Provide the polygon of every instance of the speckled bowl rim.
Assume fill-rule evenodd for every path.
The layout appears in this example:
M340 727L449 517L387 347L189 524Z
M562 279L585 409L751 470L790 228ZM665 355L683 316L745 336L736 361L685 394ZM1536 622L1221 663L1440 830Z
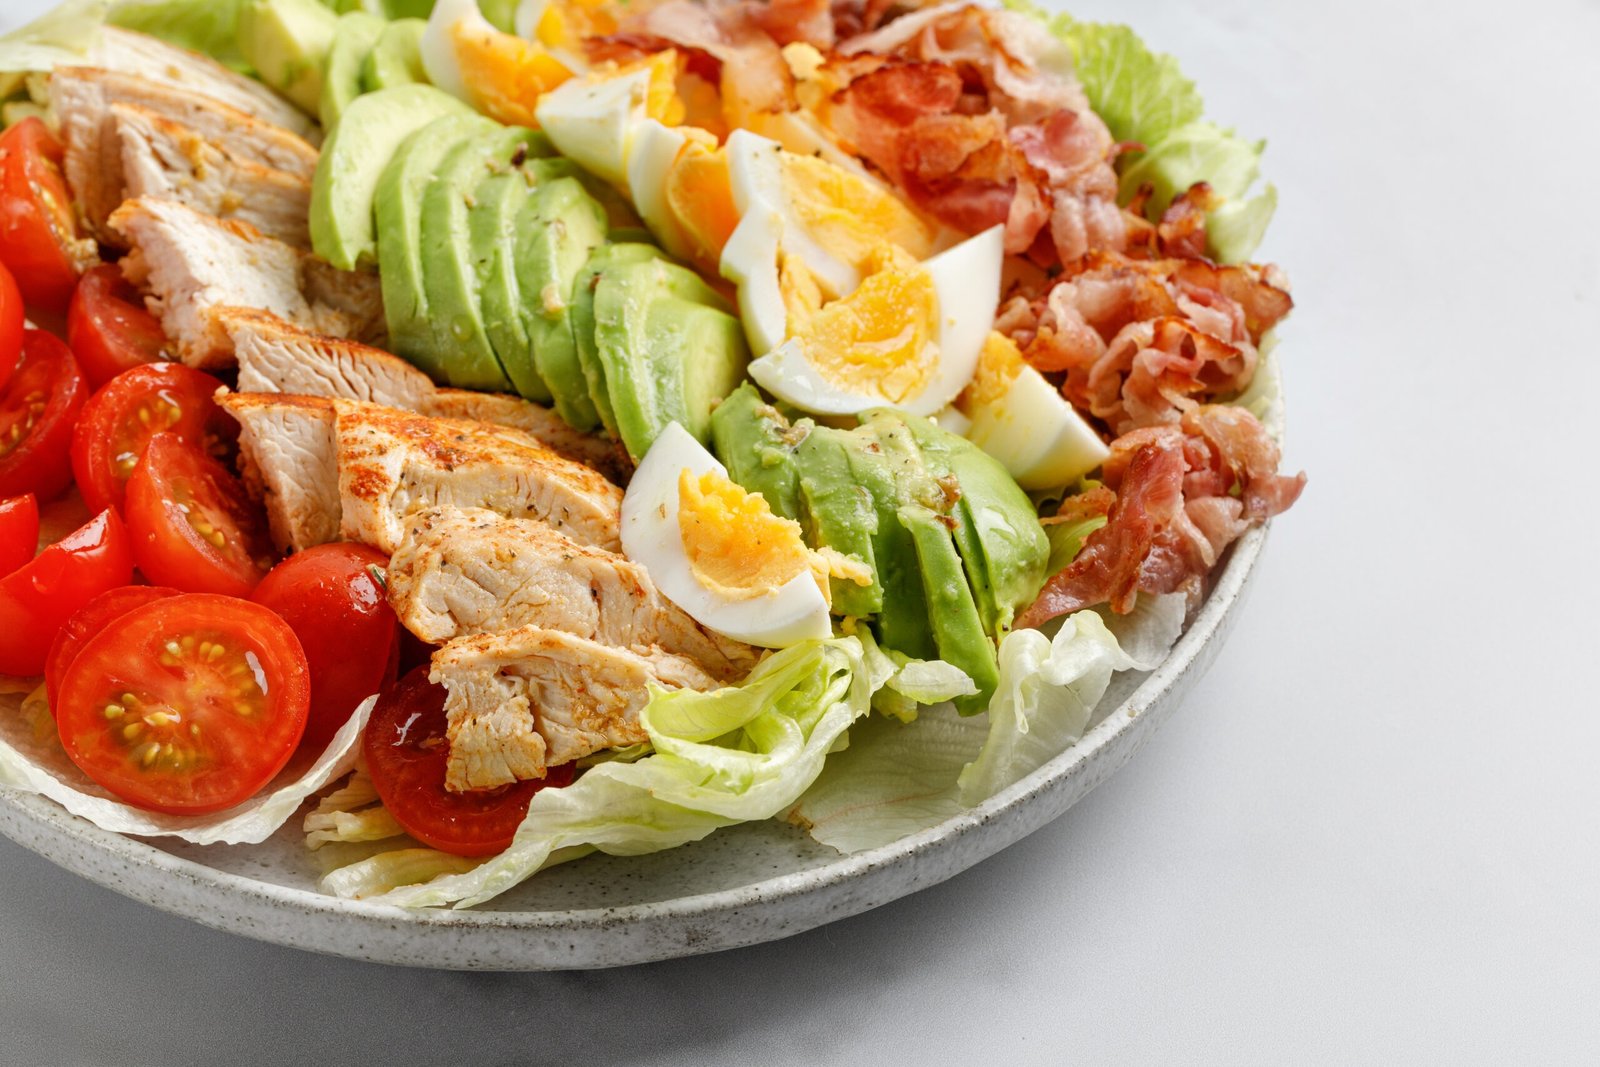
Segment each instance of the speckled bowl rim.
M941 823L878 848L847 855L814 868L783 874L733 888L619 907L539 911L410 910L335 897L224 872L159 849L142 840L103 830L39 796L0 789L0 832L67 869L155 907L246 936L343 956L437 967L461 966L500 969L548 969L612 965L680 956L779 938L875 907L951 877L1051 821L1122 765L1159 723L1135 724L1148 713L1163 718L1177 701L1161 699L1197 679L1220 647L1266 543L1265 525L1247 532L1233 547L1198 614L1165 661L1074 746L992 798ZM885 895L851 898L825 916L756 924L754 936L687 938L684 944L652 949L619 947L612 953L566 955L513 952L484 964L469 956L440 960L383 944L382 928L570 934L583 941L614 936L634 925L677 919L714 920L755 908L780 909L785 903L904 865L985 829L998 830L1003 815L1018 815L1088 768L1100 754L1129 731L1141 735L1113 755L1119 758L1058 811L1033 820L1017 819L991 842L970 850L956 866L909 878ZM256 925L245 918L249 905L277 906L311 918L371 920L374 945L315 942ZM236 915L211 913L193 899L153 892L116 878L115 868L103 869L95 859L148 868L212 897L237 899Z

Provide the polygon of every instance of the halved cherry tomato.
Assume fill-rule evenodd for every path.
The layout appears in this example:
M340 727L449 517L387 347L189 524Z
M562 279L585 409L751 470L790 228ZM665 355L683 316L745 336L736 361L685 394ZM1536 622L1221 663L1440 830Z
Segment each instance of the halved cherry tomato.
M125 510L139 569L150 581L190 591L247 597L274 563L263 514L247 499L243 486L226 468L174 433L159 433L150 438L143 457L126 484Z
M230 808L261 790L288 761L304 732L309 696L309 676L303 652L288 625L267 608L232 598L200 594L169 597L124 614L83 646L62 680L56 717L59 735L68 755L90 778L125 801L152 810L178 814L200 814Z
M128 534L116 513L108 510L46 549L29 563L0 580L0 673L31 677L42 673L51 642L69 618L91 600L107 590L129 584L133 566Z
M0 394L0 498L30 492L45 500L61 493L71 482L71 467L68 452L74 425L89 392L68 347L51 335L37 329L24 332L22 363Z
M27 303L58 314L66 311L84 261L89 258L92 246L78 237L72 210L72 201L61 172L63 149L41 120L31 116L0 133L0 260L10 271Z
M135 367L118 375L87 401L74 431L71 452L72 469L81 494L91 509L123 506L127 480L137 466L151 437L160 432L171 433L203 452L213 453L212 441L237 434L235 424L211 399L222 383L211 376L178 363L162 362Z
M167 347L167 340L159 321L148 311L114 264L101 264L86 271L75 289L68 311L66 323L68 342L90 384L97 389L122 372L136 366L161 360Z
M0 387L4 387L20 362L22 339L25 321L24 306L20 291L9 271L0 262Z
M70 617L51 643L44 668L46 691L51 714L55 715L61 682L71 664L87 642L120 617L135 609L158 600L179 595L181 591L167 587L129 585L107 591L92 599Z
M361 701L395 681L398 658L398 621L388 602L382 574L390 559L376 550L354 542L319 545L294 554L273 568L255 589L250 599L277 612L294 631L304 648L311 673L311 708L302 747L321 752Z
M549 768L546 778L485 790L457 793L444 788L448 748L444 688L428 682L429 667L419 667L404 676L378 699L362 738L366 765L385 807L411 836L435 848L461 856L489 855L505 850L525 817L534 794L541 788L566 786L575 775L571 764Z
M0 500L0 578L7 576L33 559L38 546L40 522L37 501L32 493Z

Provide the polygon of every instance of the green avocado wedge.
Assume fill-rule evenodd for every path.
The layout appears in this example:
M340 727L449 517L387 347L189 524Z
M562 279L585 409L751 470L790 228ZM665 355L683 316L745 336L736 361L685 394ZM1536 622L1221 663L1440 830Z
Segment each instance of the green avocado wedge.
M613 436L617 435L617 426L598 353L595 331L595 290L602 274L626 263L648 262L663 258L665 254L653 245L638 243L605 243L601 242L592 252L573 279L567 317L573 342L570 368L564 364L555 370L560 380L545 376L556 396L558 409L575 375L576 387L566 399L592 426L601 425Z
M962 669L972 678L979 692L954 699L958 713L971 716L986 709L998 683L997 648L987 636L957 548L942 514L917 504L903 505L896 514L900 523L912 536L938 657Z
M427 25L426 19L404 18L387 24L361 68L361 86L365 93L408 84L429 82L421 60L421 40Z
M761 493L774 514L798 522L801 513L795 452L815 426L810 420L802 420L792 425L761 397L755 386L746 381L714 409L711 420L713 450L726 467L732 480L753 493Z
M523 295L519 286L515 258L518 235L517 228L538 177L540 160L513 161L513 166L489 175L475 188L468 213L469 243L477 281L484 331L515 390L525 398L548 406L552 395L534 366L533 352L524 315L525 301L537 298Z
M349 107L364 91L362 75L365 62L379 42L389 24L382 17L361 11L352 11L341 16L336 24L333 42L327 57L318 109L319 118L325 129L332 130Z
M309 221L314 252L339 269L350 270L372 261L377 254L381 210L395 189L380 195L380 183L402 143L433 121L448 115L462 121L488 123L463 102L429 85L408 85L360 96L347 110L344 117L352 119L335 127L324 143L313 182Z
M377 186L375 213L377 229L379 270L391 349L440 381L447 381L446 368L438 361L424 283L421 220L424 193L446 158L459 144L497 129L492 121L470 112L450 114L437 119L416 130L394 153ZM384 94L376 93L363 99L375 99Z
M509 391L513 386L487 334L480 301L479 274L474 263L469 220L475 190L485 178L510 168L514 160L521 161L539 136L534 130L499 127L483 135L467 139L452 149L423 193L421 215L421 255L423 284L433 336L433 362L442 368L448 384L465 389Z
M611 411L618 436L635 462L641 459L667 423L678 422L703 444L710 439L712 410L742 382L748 355L741 326L725 303L693 270L662 258L608 265L598 276L593 289L593 348L580 344L592 398L604 416L603 398Z
M236 32L239 51L266 84L285 96L303 111L313 115L318 112L327 57L333 45L339 16L315 0L252 0L239 5Z

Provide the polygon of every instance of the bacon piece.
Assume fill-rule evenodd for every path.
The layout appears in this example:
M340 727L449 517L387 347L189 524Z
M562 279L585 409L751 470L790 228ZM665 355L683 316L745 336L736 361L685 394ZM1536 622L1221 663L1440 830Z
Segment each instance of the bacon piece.
M803 41L825 51L832 48L836 40L834 18L830 0L772 0L751 5L751 20L781 46Z
M1253 345L1232 345L1200 330L1184 318L1164 317L1126 325L1084 377L1077 368L1070 368L1065 388L1067 395L1107 422L1115 433L1125 433L1138 428L1178 422L1183 412L1199 405L1196 397L1219 396L1239 391L1251 380L1258 357Z
M720 86L726 119L733 126L749 126L760 113L788 111L795 106L793 78L776 41L754 19L753 5L716 0L703 4L682 0L670 0L624 21L618 30L624 35L659 38L677 47L708 54L720 62Z
M1305 487L1305 475L1279 476L1280 450L1258 421L1243 408L1209 404L1187 412L1180 425L1139 428L1116 439L1101 472L1105 490L1117 493L1105 526L1090 534L1074 562L1049 580L1035 601L1018 619L1019 626L1036 626L1059 616L1107 602L1115 613L1131 612L1138 593L1200 592L1204 578L1225 549L1251 526L1289 508ZM1062 506L1092 513L1104 505L1103 497L1077 505L1069 499Z

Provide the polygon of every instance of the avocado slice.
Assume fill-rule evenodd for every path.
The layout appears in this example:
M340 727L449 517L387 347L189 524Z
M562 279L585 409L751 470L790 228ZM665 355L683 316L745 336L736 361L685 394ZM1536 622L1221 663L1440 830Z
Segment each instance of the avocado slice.
M361 85L364 92L371 92L406 84L429 82L421 58L420 43L427 24L424 18L403 18L387 24L375 45L366 58L361 70Z
M865 562L873 571L873 584L865 587L839 579L830 580L830 597L833 614L861 617L875 616L886 610L886 560L897 533L891 514L886 520L878 506L878 493L886 494L892 508L893 488L883 464L876 464L864 480L857 466L864 458L859 452L862 440L846 432L827 427L814 427L794 451L801 514L799 518L809 543L830 548ZM918 592L912 583L903 595ZM909 542L898 547L909 550Z
M470 112L447 114L421 127L402 143L383 172L376 189L376 220L379 270L391 349L442 381L446 379L445 368L436 361L427 295L424 287L421 218L424 193L448 154L459 144L498 128L491 120ZM371 94L362 100L375 100L401 89Z
M764 400L753 385L746 381L715 408L711 416L713 450L728 470L731 478L750 492L761 493L775 515L796 521L800 518L799 486L795 455L799 446L815 428L810 419L792 423Z
M866 491L876 512L876 528L873 539L875 576L882 589L881 607L877 615L881 643L914 658L930 658L938 654L916 552L916 541L898 518L901 506L930 500L940 491L925 469L921 456L902 422L889 418L876 420L853 431L832 431L848 444L849 472L855 483Z
M517 237L512 256L535 372L551 395L556 412L573 428L587 432L600 425L578 358L571 318L575 280L594 250L604 245L606 225L604 208L585 192L564 159L542 160L534 170L539 179L526 200L516 225Z
M742 328L726 303L694 271L661 257L635 262L614 264L601 271L593 288L593 349L579 341L591 394L602 414L609 405L620 438L634 460L641 459L663 427L676 421L703 443L710 439L712 409L741 383L748 356Z
M375 202L380 209L387 197L377 197L381 178L401 143L438 117L449 116L486 123L468 105L442 91L427 85L406 85L360 96L345 112L353 121L338 124L324 143L313 182L309 221L314 251L336 267L347 271L373 259L377 252Z
M514 166L484 178L473 193L468 215L469 242L476 275L484 329L499 361L517 392L527 399L549 405L552 395L534 366L533 350L524 316L525 299L518 282L515 254L518 241L518 225L538 177L535 161L512 161Z
M323 72L328 54L333 46L338 19L337 15L316 0L254 0L239 7L236 28L236 41L240 52L264 83L283 95L308 114L317 114L323 86Z
M931 621L938 657L964 670L977 686L978 693L954 699L958 713L970 716L986 709L998 683L997 649L987 636L951 532L939 513L917 504L907 504L897 510L899 524L910 533L914 543L928 615Z
M436 175L423 192L421 212L421 255L423 284L433 336L433 364L442 368L446 381L455 387L508 392L512 384L488 337L479 300L479 276L474 264L469 221L471 196L485 178L524 158L535 132L521 127L499 127L459 143L445 157Z
M336 27L332 47L327 56L318 111L324 129L333 130L353 101L363 94L362 71L366 60L378 43L388 24L382 17L361 11L353 11L339 17Z
M601 276L606 270L625 263L651 261L665 255L652 245L636 243L602 243L595 247L572 281L567 317L573 342L570 355L563 351L556 354L564 360L570 357L570 367L564 364L553 368L561 383L545 372L545 353L539 350L540 368L557 399L558 413L564 398L586 422L588 430L602 424L614 437L617 433L616 419L606 387L595 338L595 289ZM573 381L577 385L564 397Z

